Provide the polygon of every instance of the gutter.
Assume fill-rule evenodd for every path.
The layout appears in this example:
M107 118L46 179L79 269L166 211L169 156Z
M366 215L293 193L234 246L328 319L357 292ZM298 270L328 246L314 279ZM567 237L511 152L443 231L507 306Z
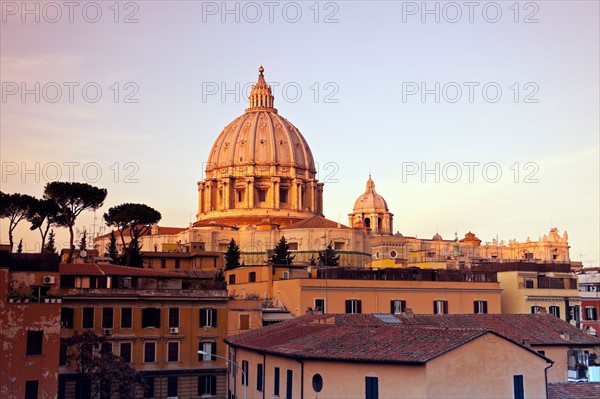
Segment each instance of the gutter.
M263 367L262 386L263 390L262 388L263 393L262 398L265 399L266 399L266 374L267 370L266 365L266 353L263 353Z

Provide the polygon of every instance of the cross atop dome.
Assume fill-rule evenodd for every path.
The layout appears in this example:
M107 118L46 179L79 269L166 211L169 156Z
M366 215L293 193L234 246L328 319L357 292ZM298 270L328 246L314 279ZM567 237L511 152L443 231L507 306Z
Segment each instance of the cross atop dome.
M267 85L263 74L264 70L263 66L260 66L259 70L259 75L257 83L253 86L249 98L249 103L250 105L246 112L252 112L261 110L265 110L277 113L277 110L273 107L274 101L274 97L272 94L271 86Z

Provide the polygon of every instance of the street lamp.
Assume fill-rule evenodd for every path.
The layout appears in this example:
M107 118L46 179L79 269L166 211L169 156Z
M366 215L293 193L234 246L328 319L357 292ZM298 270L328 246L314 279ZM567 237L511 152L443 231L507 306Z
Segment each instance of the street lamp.
M243 379L243 387L244 399L247 399L247 385L248 381L247 376L242 367L239 366L239 365L225 357L216 354L212 354L202 350L198 350L197 353L200 355L207 355L220 358L225 360L227 364L231 364L238 368L241 371ZM227 377L229 380L229 375Z

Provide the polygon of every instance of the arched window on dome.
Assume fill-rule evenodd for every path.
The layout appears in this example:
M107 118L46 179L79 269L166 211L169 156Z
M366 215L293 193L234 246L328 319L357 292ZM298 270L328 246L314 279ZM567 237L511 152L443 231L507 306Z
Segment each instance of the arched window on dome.
M382 218L379 217L378 220L378 225L377 223L378 228L378 231L381 232L383 228L382 223Z
M366 228L370 228L370 221L371 223L370 217L369 219L368 217L364 219L364 225Z

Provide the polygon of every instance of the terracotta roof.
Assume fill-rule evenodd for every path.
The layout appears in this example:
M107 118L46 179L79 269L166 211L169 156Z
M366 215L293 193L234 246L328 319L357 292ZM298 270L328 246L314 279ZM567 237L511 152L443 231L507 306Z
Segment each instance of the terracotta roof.
M311 228L339 228L346 229L350 228L346 226L325 218L321 216L316 215L316 216L296 222L282 228L282 230L290 229Z
M283 356L319 360L335 360L342 361L422 364L488 333L498 334L480 329L444 328L428 326L408 325L401 323L386 323L376 315L306 315L294 319L224 339L228 344L249 349L262 351Z
M399 317L405 324L427 326L453 328L469 328L491 330L521 344L525 342L534 345L567 345L600 346L600 339L585 333L576 327L550 314L458 314L454 315L416 315L412 317Z
M600 397L600 382L589 382L587 383L554 383L548 384L548 399L596 399Z
M179 274L170 272L156 270L108 264L82 263L74 263L68 264L64 263L59 265L59 271L61 275L90 276L123 276L154 277L182 277Z
M177 234L187 229L188 228L176 227L167 227L159 226L159 235L172 235ZM126 228L124 231L124 235L126 240L130 237L130 228ZM111 236L111 232L104 234L96 238L107 238ZM150 227L145 234L140 235L142 236L151 235L152 227ZM118 230L113 230L118 241L120 239L120 235Z

